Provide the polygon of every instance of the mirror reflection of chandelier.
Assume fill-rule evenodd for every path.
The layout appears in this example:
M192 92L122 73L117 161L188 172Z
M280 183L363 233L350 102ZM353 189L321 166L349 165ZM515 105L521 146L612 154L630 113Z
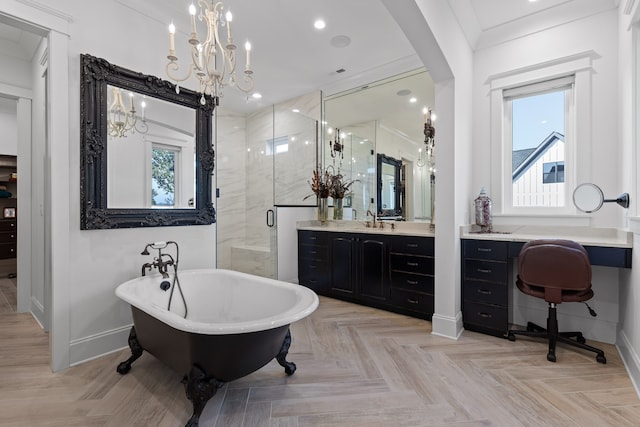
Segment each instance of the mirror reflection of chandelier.
M250 57L251 45L248 41L245 43L246 61L244 72L244 82L248 85L244 87L239 84L236 74L236 46L233 41L231 30L231 24L233 17L229 10L223 17L224 3L204 0L198 0L197 3L200 9L198 19L205 22L207 31L206 39L199 39L196 24L196 5L190 4L189 9L191 28L189 43L191 47L191 61L187 74L183 77L178 77L173 73L179 70L178 59L176 55L174 34L176 29L173 23L169 26L169 33L170 45L168 58L169 62L166 67L166 73L170 79L176 82L176 91L179 92L178 82L182 82L195 75L199 82L202 105L206 103L204 95L216 97L222 96L222 88L227 85L235 87L241 91L247 93L251 92L254 87L253 72L250 66ZM221 39L220 32L226 33L226 43Z
M329 140L330 154L333 160L335 166L335 157L339 157L340 166L342 166L342 161L344 157L344 143L343 141L344 135L341 135L340 129L336 128L335 131L335 136L333 140ZM328 131L331 132L331 130Z
M148 130L148 126L145 119L145 110L146 104L143 100L141 103L142 113L141 121L138 123L134 102L134 97L133 93L129 93L130 100L128 111L122 98L122 93L120 88L112 87L112 102L109 107L107 123L108 123L107 130L109 136L118 138L122 137L126 137L128 132L146 134Z
M425 115L424 132L425 138L424 142L426 146L426 161L429 165L430 169L434 169L431 171L435 172L435 152L434 154L435 146L435 128L433 127L432 120L435 120L435 114L432 114L431 108L426 107L422 110Z

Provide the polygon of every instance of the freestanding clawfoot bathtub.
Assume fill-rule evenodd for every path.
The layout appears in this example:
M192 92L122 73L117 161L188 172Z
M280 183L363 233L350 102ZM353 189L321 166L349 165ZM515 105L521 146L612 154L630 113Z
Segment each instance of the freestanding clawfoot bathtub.
M124 376L131 368L131 363L147 351L180 374L184 374L183 382L187 396L193 403L193 414L186 426L197 426L201 414L207 402L224 383L243 377L259 369L275 358L289 376L296 370L295 364L285 360L291 341L289 325L311 314L318 307L318 298L314 292L301 286L224 269L182 270L178 275L181 285L177 291L169 286L171 282L159 274L141 277L122 283L116 290L116 295L131 305L134 325L131 330L129 340L132 356L118 365L117 371Z

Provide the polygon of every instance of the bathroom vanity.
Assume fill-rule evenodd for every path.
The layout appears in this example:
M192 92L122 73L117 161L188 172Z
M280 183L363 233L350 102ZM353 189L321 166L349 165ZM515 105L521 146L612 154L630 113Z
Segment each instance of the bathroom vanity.
M609 228L580 227L520 226L506 226L495 228L493 233L480 233L478 226L466 226L461 228L462 302L463 325L465 329L501 337L505 336L513 320L513 296L516 271L515 260L526 241L543 238L556 238L576 241L584 246L588 254L592 265L627 269L631 267L632 245L632 236L630 232Z
M430 320L434 310L434 238L427 223L394 223L394 229L389 223L382 228L366 228L359 223L344 221L330 222L330 225L321 225L315 221L306 221L298 223L298 265L299 283L314 290L317 294Z

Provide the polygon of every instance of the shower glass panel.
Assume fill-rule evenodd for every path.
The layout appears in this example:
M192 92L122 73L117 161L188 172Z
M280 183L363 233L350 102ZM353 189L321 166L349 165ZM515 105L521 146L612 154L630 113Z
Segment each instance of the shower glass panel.
M307 183L316 165L316 121L308 117L277 106L273 106L244 116L217 110L216 131L216 186L220 192L216 205L217 213L217 266L269 278L277 278L277 269L276 206L292 206L315 205L315 198L303 199L311 191Z

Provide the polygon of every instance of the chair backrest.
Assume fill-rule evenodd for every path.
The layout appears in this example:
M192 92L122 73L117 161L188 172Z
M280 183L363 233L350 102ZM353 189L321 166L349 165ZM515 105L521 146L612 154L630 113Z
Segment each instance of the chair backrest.
M518 274L520 280L530 285L559 290L586 290L590 288L592 275L591 266L588 255L583 246L573 241L557 239L539 239L528 242L524 245L519 255L518 262L519 269Z

